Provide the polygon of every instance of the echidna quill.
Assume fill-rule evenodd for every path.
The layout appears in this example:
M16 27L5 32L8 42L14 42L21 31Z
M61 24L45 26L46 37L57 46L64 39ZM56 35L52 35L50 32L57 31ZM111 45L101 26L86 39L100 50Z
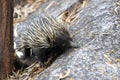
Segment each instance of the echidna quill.
M37 16L33 18L30 19L30 20L19 23L19 25L15 26L14 31L14 48L16 53L20 59L23 59L23 62L25 64L27 64L24 60L30 58L34 59L39 60L41 66L44 67L46 62L51 54L60 55L62 52L71 47L77 47L77 45L74 45L74 44L68 30L68 24L61 20L62 19L55 18L51 16L45 15L41 15L43 16ZM33 54L30 54L31 53Z

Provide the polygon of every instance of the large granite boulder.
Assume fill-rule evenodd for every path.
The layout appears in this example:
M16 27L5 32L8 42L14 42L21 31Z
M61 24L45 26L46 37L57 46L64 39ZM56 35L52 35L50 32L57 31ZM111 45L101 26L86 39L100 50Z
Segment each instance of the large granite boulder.
M50 67L46 69L42 72L36 77L36 76L34 77L38 80L120 80L120 65L119 61L120 57L120 16L120 8L117 6L120 6L118 3L118 0L90 0L88 4L78 12L78 20L74 23L76 24L71 27L71 33L75 34L73 35L74 39L80 46L80 48L72 50L70 50L65 53L58 58L57 59ZM51 12L52 15L54 15L54 13L57 15L57 13L54 12ZM69 1L73 2L70 0L69 0ZM53 9L52 7L51 11ZM56 1L58 0L54 0Z
M67 14L65 15L71 16L71 15L75 17L74 23L70 28L70 32L72 35L74 39L74 41L78 43L80 47L76 49L71 49L67 51L62 55L55 60L49 67L42 72L38 74L37 73L34 77L35 80L120 80L120 1L118 0L90 0L87 4L81 1L88 1L86 0L49 0L42 4L40 8L32 14L30 16L28 19L32 19L31 17L42 14L45 12L51 15L56 17L65 12L67 12ZM85 4L81 6L80 7L81 4ZM70 22L72 21L67 21Z

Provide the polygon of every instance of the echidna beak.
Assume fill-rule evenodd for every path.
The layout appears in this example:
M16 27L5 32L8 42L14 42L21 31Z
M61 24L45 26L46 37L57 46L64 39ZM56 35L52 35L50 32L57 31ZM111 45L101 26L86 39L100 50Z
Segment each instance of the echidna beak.
M72 41L70 41L70 46L73 48L79 48L80 47L79 44L76 43Z

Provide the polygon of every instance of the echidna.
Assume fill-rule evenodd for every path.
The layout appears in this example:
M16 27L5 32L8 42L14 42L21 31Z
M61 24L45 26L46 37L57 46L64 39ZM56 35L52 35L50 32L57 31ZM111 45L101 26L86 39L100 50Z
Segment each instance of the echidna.
M67 28L68 28L68 24L63 21L60 19L52 17L52 16L43 15L41 16L37 16L27 21L21 22L19 25L15 26L14 33L14 42L15 47L14 47L16 52L19 56L21 53L24 57L24 59L28 57L33 58L33 57L39 60L41 65L44 66L45 61L47 61L49 57L49 55L54 54L59 55L64 51L69 48L76 45L73 44L73 43L72 39ZM32 55L30 55L30 51L32 51ZM24 64L26 64L25 62Z

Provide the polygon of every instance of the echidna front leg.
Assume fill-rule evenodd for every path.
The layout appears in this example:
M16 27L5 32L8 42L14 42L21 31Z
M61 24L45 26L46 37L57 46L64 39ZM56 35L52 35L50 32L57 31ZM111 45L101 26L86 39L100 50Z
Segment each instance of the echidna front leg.
M40 62L40 66L45 68L46 66L45 62L48 60L47 54L45 53L47 53L47 49L46 48L42 48L36 47L38 48L32 48L32 52L34 56L35 54L35 56Z

